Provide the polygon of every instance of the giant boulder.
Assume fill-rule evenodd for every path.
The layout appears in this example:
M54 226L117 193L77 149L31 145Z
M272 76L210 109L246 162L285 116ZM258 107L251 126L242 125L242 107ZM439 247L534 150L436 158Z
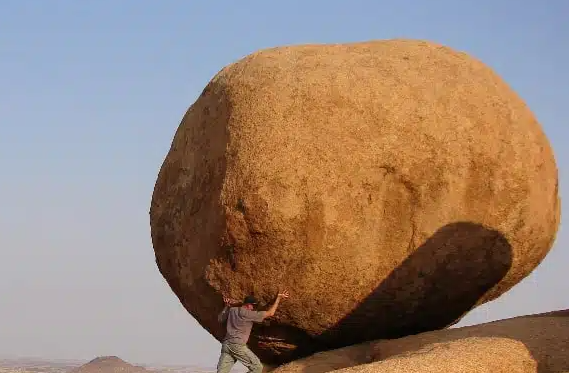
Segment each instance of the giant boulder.
M150 211L151 234L158 268L185 308L218 340L225 332L215 319L222 306L222 295L238 298L252 292L269 305L279 288L289 288L292 297L282 303L276 316L253 330L250 346L266 364L278 364L319 351L379 338L394 338L450 326L474 307L500 296L530 273L550 251L559 224L558 174L552 150L538 122L521 98L487 66L464 53L433 43L414 40L388 40L345 44L287 46L256 52L224 68L212 79L181 121L156 181Z

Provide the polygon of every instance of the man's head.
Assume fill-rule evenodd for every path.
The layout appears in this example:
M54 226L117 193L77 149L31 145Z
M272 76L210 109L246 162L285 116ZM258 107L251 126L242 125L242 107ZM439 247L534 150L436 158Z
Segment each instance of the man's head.
M246 296L243 302L243 307L247 308L252 310L253 309L257 306L258 302L256 298L252 295L247 295L249 296Z

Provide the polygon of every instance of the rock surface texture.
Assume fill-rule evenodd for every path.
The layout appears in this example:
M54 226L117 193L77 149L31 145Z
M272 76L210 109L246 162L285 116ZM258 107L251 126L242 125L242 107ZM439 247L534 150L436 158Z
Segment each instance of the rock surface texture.
M157 178L150 210L151 232L158 268L187 310L219 340L225 331L215 318L222 307L222 295L239 299L251 292L268 304L279 288L289 288L292 297L283 302L276 316L253 330L250 346L266 364L279 364L311 353L380 338L393 338L446 327L458 321L471 308L498 297L530 273L547 254L555 238L559 221L558 174L552 150L539 124L523 101L490 69L472 57L437 44L413 40L389 40L348 44L289 46L260 51L226 67L215 76L183 117Z
M569 310L559 311L513 318L473 326L434 331L392 340L379 340L316 354L279 367L272 373L323 373L327 372L346 373L358 373L375 372L398 373L416 372L425 373L435 372L466 373L560 373L569 372Z

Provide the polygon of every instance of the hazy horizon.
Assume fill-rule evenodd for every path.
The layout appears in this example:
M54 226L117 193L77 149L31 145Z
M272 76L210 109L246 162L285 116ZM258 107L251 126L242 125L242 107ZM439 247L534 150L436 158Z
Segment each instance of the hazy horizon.
M569 95L568 50L569 32L569 2L554 0L548 2L528 1L523 6L514 1L463 3L447 0L431 3L405 0L400 2L358 1L348 4L339 0L277 3L243 2L121 1L80 2L68 0L45 2L4 0L0 17L0 120L0 165L2 169L0 235L2 258L0 262L0 356L31 356L56 359L90 360L96 356L113 355L131 363L215 366L220 346L183 308L156 268L150 237L148 210L155 179L182 116L216 72L228 64L256 50L285 44L342 42L401 37L432 40L469 53L494 69L529 105L551 141L559 170L561 198L567 191L568 150L563 146L569 132L564 113ZM560 227L556 243L544 262L526 279L502 297L469 313L459 326L519 315L569 308L563 277L569 255L563 246L568 242L567 232Z

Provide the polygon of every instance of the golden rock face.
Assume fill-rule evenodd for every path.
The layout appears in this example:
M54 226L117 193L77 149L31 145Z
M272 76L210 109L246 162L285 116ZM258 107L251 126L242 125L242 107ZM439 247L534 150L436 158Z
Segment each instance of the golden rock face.
M150 211L151 233L159 270L187 310L217 339L223 338L225 328L216 321L223 295L240 299L251 292L269 305L278 289L289 288L292 297L282 302L275 316L253 329L250 346L266 364L279 364L315 352L373 339L397 337L442 328L458 321L467 311L506 292L531 272L551 249L559 223L558 174L553 153L538 122L524 103L493 71L472 57L433 43L414 40L389 40L346 44L289 46L260 51L224 68L215 76L183 118L157 178Z

